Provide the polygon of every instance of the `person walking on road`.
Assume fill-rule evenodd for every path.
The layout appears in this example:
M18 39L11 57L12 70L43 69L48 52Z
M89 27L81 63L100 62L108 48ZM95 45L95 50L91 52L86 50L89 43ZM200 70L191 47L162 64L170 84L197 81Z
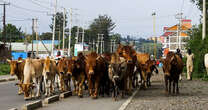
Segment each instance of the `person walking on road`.
M192 80L193 64L194 55L191 51L191 49L188 49L186 56L187 58L186 64L187 70L187 78L188 80Z

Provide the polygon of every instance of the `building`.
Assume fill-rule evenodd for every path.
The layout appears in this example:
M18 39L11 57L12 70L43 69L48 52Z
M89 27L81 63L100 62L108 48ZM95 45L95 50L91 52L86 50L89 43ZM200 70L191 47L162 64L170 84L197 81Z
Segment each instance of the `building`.
M24 56L23 58L25 58L25 53L26 54L31 53L32 51L32 43L16 42L11 42L11 48L13 59L19 58L17 57L20 56ZM38 50L38 57L44 57L48 56L51 50L52 42L51 40L42 40L42 43L39 39L38 41L34 40L33 41L33 50L36 55ZM54 42L54 45L58 45L59 43L58 39L57 41L56 39ZM7 44L10 45L10 43ZM58 53L55 51L54 51L54 52ZM55 53L54 55L56 55Z
M186 48L185 48L187 41L190 37L188 34L188 32L191 28L192 27L191 22L192 21L188 19L184 19L182 20L181 21L181 26L178 24L175 25L170 27L164 27L163 32L164 30L164 34L161 36L160 37L162 45L164 55L165 54L166 54L170 51L175 52L178 47L180 49L182 53L186 52Z

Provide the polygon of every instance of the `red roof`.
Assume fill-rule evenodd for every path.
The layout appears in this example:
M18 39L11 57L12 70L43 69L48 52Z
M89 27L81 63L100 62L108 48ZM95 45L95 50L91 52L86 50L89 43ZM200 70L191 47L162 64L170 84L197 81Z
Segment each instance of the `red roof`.
M170 27L164 27L164 31L168 29Z
M162 36L166 37L174 33L172 32L165 32Z
M191 22L191 20L189 19L183 19L182 22Z

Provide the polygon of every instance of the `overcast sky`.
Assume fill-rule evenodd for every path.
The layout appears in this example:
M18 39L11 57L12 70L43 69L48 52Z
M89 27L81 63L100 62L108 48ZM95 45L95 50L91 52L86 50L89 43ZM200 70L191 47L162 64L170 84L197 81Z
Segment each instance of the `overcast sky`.
M58 11L64 11L61 7L65 7L67 9L71 8L75 9L74 11L77 15L73 19L73 25L78 25L83 26L83 24L88 25L95 18L100 14L106 14L112 17L113 21L116 23L116 27L113 32L119 33L123 36L130 35L132 36L149 37L153 36L153 17L151 16L154 11L156 12L156 35L159 36L163 33L163 26L171 26L179 22L175 18L175 14L179 13L182 10L184 17L192 20L192 24L199 24L200 17L201 13L194 4L191 3L190 0L58 0ZM27 19L38 18L38 29L39 33L50 31L49 25L51 22L51 18L50 14L52 14L53 10L54 0L4 0L12 4L5 9L7 9L6 13L7 17L7 23L11 23L17 25L18 27L22 27L22 30L28 32L26 33L31 33L31 27L32 21ZM2 6L0 13L2 17ZM24 21L18 21L20 20L26 20ZM2 27L2 22L0 26ZM0 0L2 2L3 0Z

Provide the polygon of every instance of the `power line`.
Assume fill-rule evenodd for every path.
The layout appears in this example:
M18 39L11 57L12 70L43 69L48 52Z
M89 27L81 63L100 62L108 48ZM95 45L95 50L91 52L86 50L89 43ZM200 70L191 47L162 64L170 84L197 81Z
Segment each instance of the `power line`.
M35 10L21 7L14 4L9 3L11 4L10 5L16 8L21 9L27 11L39 13L47 13L47 11Z
M42 5L40 3L34 2L37 0L26 0L32 2L33 4L38 5L38 6L46 9L50 10L53 9Z

